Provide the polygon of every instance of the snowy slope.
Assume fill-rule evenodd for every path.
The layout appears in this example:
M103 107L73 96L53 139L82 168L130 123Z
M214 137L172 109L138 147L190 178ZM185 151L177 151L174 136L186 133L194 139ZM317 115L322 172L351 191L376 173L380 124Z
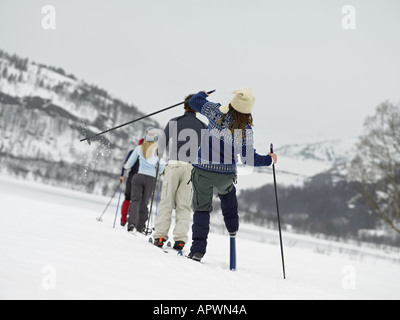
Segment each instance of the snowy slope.
M220 234L217 212L209 241L209 251L201 264L162 251L148 244L148 238L141 235L134 236L129 234L122 228L112 229L116 203L109 209L102 224L96 221L109 199L41 185L30 182L15 181L3 176L0 180L0 267L0 299L20 298L25 299L237 299L400 299L400 293L400 256L398 250L388 248L384 251L376 249L337 243L284 232L285 250L288 280L282 281L279 246L276 231L243 225L238 238L238 272L228 272L228 236Z
M277 180L280 185L291 185L302 186L306 180L320 173L329 171L346 177L347 171L347 167L354 155L357 139L350 138L348 139L323 141L300 144L293 144L280 146L276 146L274 151L278 156L278 163L276 166ZM253 188L258 188L264 185L273 183L272 172L272 168L252 168L239 166L239 180L238 189L241 190ZM263 155L267 153L264 149Z
M114 97L105 90L80 80L61 69L40 64L0 51L0 172L69 188L100 194L109 194L114 181L118 180L121 168L128 152L135 147L147 127L159 125L152 119L146 119L141 122L103 136L90 146L86 142L80 143L80 139L143 116L146 111L141 112L134 106Z

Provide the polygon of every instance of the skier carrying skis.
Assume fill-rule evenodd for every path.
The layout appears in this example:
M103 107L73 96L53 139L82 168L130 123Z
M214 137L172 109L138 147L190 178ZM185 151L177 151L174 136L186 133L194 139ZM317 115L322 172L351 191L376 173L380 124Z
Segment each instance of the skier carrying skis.
M132 168L136 161L139 159L139 167L138 174L135 175L132 180L131 201L129 210L128 227L128 232L133 232L135 228L139 232L145 232L145 224L148 218L148 205L155 187L157 171L157 167L159 164L159 173L162 173L165 167L165 162L158 157L158 136L156 130L152 127L146 130L145 139L142 145L137 147L129 158L124 167L126 169Z
M192 194L192 183L190 182L191 172L193 168L192 163L196 161L201 139L201 132L207 126L196 117L196 112L190 108L189 101L193 95L189 95L185 100L186 101L184 106L185 112L183 116L176 118L170 120L164 131L166 141L160 141L160 154L164 153L161 148L170 146L169 159L168 163L166 167L162 189L162 194L159 211L155 220L154 244L161 248L168 239L169 230L171 226L171 218L174 207L176 214L176 221L174 231L174 250L182 250L188 241L188 234L190 229L190 225L192 210L191 206ZM185 135L184 131L190 129L190 135ZM183 135L186 139L177 139ZM171 144L168 143L171 139Z
M271 153L265 156L257 154L254 148L253 129L253 118L251 114L255 103L255 99L250 88L244 88L233 92L233 97L230 104L222 106L207 100L208 94L204 90L191 98L190 103L191 108L207 117L209 121L207 135L202 138L201 145L198 155L198 162L193 165L192 180L194 192L193 197L194 214L192 232L192 245L188 257L196 261L201 261L206 252L208 233L209 235L210 213L212 209L213 192L215 188L221 201L221 207L226 227L231 237L235 236L239 229L238 204L234 183L237 179L237 164L239 154L243 164L258 167L270 165L277 162L277 155Z
M131 188L133 176L138 173L139 167L139 161L138 159L129 172L129 174L126 182L125 195L125 199L122 205L121 210L121 226L125 226L127 222L127 218L130 205L131 197ZM122 169L120 180L121 185L122 184L124 179L125 168L123 166ZM135 150L131 150L128 154L124 164L125 165L130 157L134 151ZM144 138L139 141L138 146L142 145L144 141Z

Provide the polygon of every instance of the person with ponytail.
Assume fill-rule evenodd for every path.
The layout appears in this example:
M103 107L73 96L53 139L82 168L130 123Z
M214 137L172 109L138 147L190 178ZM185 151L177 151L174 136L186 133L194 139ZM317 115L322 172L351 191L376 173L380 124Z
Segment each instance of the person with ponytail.
M207 132L203 135L197 161L193 164L192 179L194 192L193 197L193 203L194 211L192 231L192 245L188 257L200 262L206 252L210 221L210 214L213 210L212 202L214 189L216 190L221 201L221 207L226 227L231 237L235 236L239 229L238 204L235 185L237 178L237 163L240 157L243 164L256 167L269 166L277 161L277 154L259 155L254 148L253 121L252 111L255 103L255 98L250 88L245 88L233 91L233 98L229 104L221 106L221 104L209 102L207 92L203 91L192 97L189 103L192 109L207 117L209 121Z
M137 147L129 158L124 167L126 169L131 169L139 158L139 167L138 174L135 175L132 180L131 195L131 203L129 209L128 228L128 232L133 232L135 228L139 233L144 231L149 212L148 207L156 182L157 167L159 163L159 173L163 173L165 166L165 162L158 157L158 136L156 131L153 127L149 127L146 132L143 144Z

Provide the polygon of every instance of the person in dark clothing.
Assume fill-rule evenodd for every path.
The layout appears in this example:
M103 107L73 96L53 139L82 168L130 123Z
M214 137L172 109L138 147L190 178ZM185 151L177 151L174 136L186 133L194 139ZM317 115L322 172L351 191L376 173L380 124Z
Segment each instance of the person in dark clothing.
M138 173L139 169L139 160L136 161L136 162L129 172L128 178L127 178L126 182L125 195L125 199L121 207L121 226L125 226L127 222L128 215L131 199L131 192L132 188L131 188L133 176ZM122 184L124 179L125 168L123 166L122 169L120 180L121 185ZM131 150L128 154L124 164L125 165L130 157L134 151L135 150ZM139 141L138 145L140 146L144 143L144 138Z
M190 107L189 100L194 96L193 94L186 97L184 107L185 113L181 116L170 120L164 130L165 140L164 142L163 137L160 137L159 148L160 155L164 153L167 150L165 148L169 147L169 160L182 161L188 163L192 163L197 161L197 155L201 140L202 130L206 130L207 125L197 118L197 112ZM172 144L169 144L170 140Z
M170 120L164 131L166 142L161 139L160 148L160 155L165 151L161 147L169 147L169 160L166 167L162 190L161 201L159 211L155 220L154 244L159 247L162 247L164 243L169 238L168 234L171 226L172 214L174 207L176 214L176 221L174 231L174 249L178 250L182 250L187 242L191 219L192 182L190 182L191 172L193 168L192 163L197 159L197 155L201 140L202 130L206 129L206 125L196 117L196 112L189 106L189 100L194 95L189 95L185 100L185 112L183 116L176 118Z

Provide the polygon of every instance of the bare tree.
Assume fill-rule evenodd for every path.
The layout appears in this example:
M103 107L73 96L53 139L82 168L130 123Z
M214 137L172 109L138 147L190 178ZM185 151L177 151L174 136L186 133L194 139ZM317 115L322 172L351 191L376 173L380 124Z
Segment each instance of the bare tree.
M357 154L351 164L349 173L351 178L361 182L361 192L363 200L367 203L371 210L377 213L387 225L400 234L400 104L395 105L387 101L377 107L375 115L366 118L364 125L365 134L361 136L357 146Z

